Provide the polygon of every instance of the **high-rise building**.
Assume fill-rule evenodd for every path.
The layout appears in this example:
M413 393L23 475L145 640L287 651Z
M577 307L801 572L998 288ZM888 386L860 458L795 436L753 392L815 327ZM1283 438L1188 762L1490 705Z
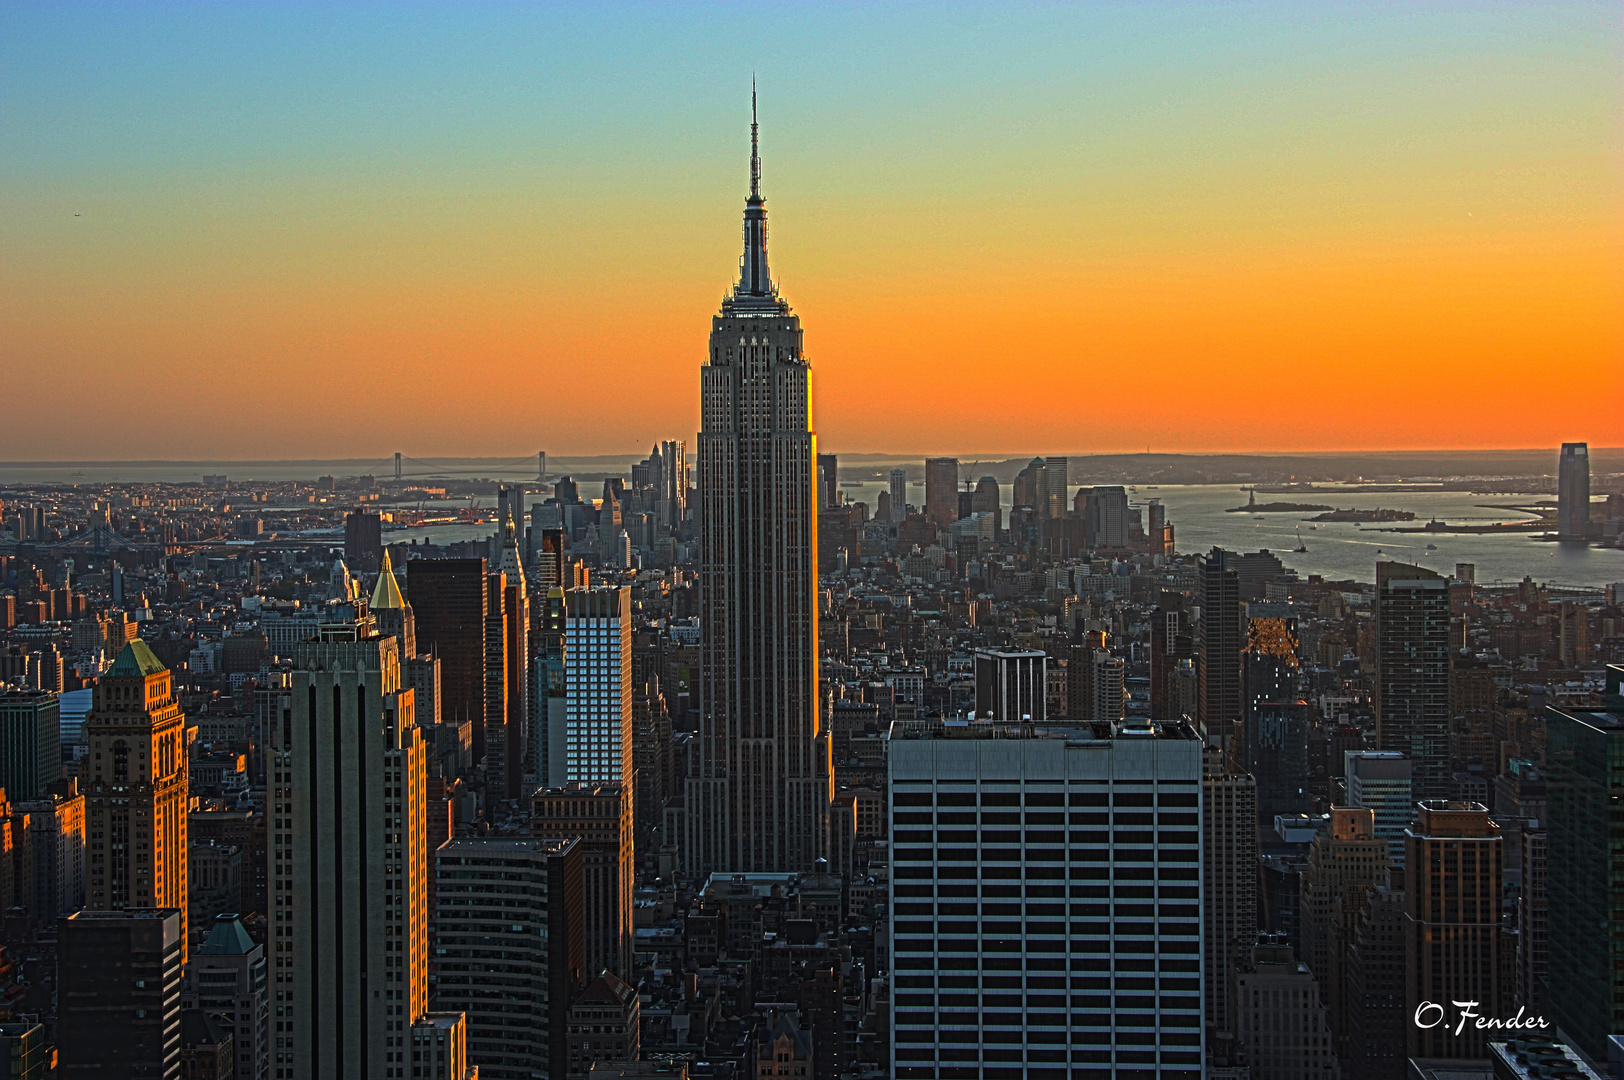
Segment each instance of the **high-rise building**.
M582 913L581 929L585 970L589 978L606 970L622 974L631 973L633 933L634 837L632 794L628 788L618 783L577 785L539 789L532 795L530 832L534 836L579 838L581 845Z
M1587 443L1563 443L1559 458L1558 487L1558 539L1580 539L1591 533L1590 514L1590 469Z
M1230 565L1233 554L1215 546L1208 555L1200 557L1200 606L1199 722L1204 738L1228 749L1236 727L1244 716L1243 654L1246 644L1245 609L1241 599L1239 574Z
M1040 651L996 649L979 649L974 656L974 665L977 717L1003 723L1044 723L1046 704L1046 654Z
M569 1005L583 984L581 862L580 842L573 838L457 838L449 840L435 852L436 894L436 1001L441 1008L467 1014L467 1060L479 1069L481 1080L563 1080L566 1064L563 1059Z
M285 1012L279 1026L282 1042L273 1048L273 1080L312 1076L404 1076L417 1024L427 1022L427 816L425 782L426 749L415 720L412 693L402 687L394 639L370 636L372 620L324 627L322 640L295 645L291 705L271 757L271 902L269 947L274 1000Z
M657 487L658 504L657 517L664 528L680 531L686 515L690 481L684 442L680 440L668 440L661 443L660 448L661 475Z
M415 618L412 607L402 595L388 551L384 550L381 555L379 575L368 609L375 618L379 634L394 637L402 666L417 656L416 645Z
M1151 618L1151 676L1150 699L1151 718L1158 722L1173 722L1181 718L1178 714L1175 690L1179 661L1193 659L1194 646L1183 594L1164 590ZM1191 710L1190 720L1195 720L1195 710Z
M503 580L502 624L504 645L503 670L503 701L506 718L503 734L503 791L507 799L516 800L523 796L526 776L532 766L526 757L531 748L530 727L535 718L532 706L532 652L528 638L531 622L530 600L518 544L514 519L506 517L497 536L501 548L496 566Z
M1612 958L1624 954L1624 922L1616 902L1624 887L1624 871L1615 854L1624 847L1624 825L1614 809L1624 802L1624 666L1607 666L1603 710L1589 712L1549 706L1546 711L1548 824L1546 839L1549 1015L1562 1032L1585 1052L1601 1060L1607 1056L1609 1034L1624 1031L1624 974Z
M85 721L89 779L84 788L88 862L85 904L89 911L165 908L179 909L182 961L185 957L188 895L188 768L184 715L175 697L171 674L141 639L129 642L97 686L92 711Z
M1360 919L1372 891L1387 883L1391 861L1386 843L1376 836L1374 812L1370 808L1332 807L1327 830L1317 833L1310 846L1307 869L1302 873L1300 907L1302 958L1318 980L1318 989L1329 1011L1330 1024L1338 1059L1346 1056L1346 965Z
M566 593L565 663L565 781L580 783L606 782L632 784L631 608L629 587L593 587L572 589Z
M1377 563L1376 633L1377 637L1376 714L1379 749L1404 753L1413 765L1413 798L1417 800L1448 798L1451 793L1448 734L1450 714L1450 607L1447 578L1422 567L1383 561Z
M838 455L821 453L816 456L819 506L832 509L840 504L838 482Z
M13 801L35 799L62 774L59 695L44 690L0 685L0 786Z
M11 822L16 850L26 867L18 866L15 903L27 908L35 925L51 926L59 919L85 906L86 802L75 777L52 782L38 799L13 803Z
M219 914L207 938L193 953L183 973L181 1009L199 1009L219 1019L232 1034L236 1080L268 1080L270 1067L270 1012L271 990L263 946L253 942L237 914Z
M1036 506L1040 518L1057 519L1064 517L1066 511L1069 465L1067 457L1050 457L1044 459L1043 468Z
M1128 548L1129 528L1129 508L1126 490L1120 486L1093 487L1084 500L1084 516L1085 544L1088 549L1099 551L1120 551Z
M345 518L345 550L344 561L351 570L360 573L375 573L379 571L381 555L383 551L381 523L381 516L377 511L357 510L347 514Z
M1204 1003L1207 1022L1220 1031L1236 1032L1237 1018L1230 998L1232 970L1244 959L1255 940L1260 926L1256 867L1258 863L1257 794L1256 781L1248 774L1229 771L1222 751L1210 745L1203 750L1203 840L1202 860L1205 974Z
M474 764L483 759L486 752L486 708L487 562L482 559L414 559L407 563L407 594L413 607L418 644L424 652L437 656L441 665L441 720L449 724L472 723Z
M1296 958L1290 944L1266 936L1247 949L1227 974L1236 1017L1235 1036L1252 1076L1265 1080L1336 1080L1339 1074L1320 983L1307 965Z
M1066 719L1071 723L1115 722L1124 718L1126 703L1126 661L1107 650L1090 643L1069 646L1066 671L1067 693Z
M893 903L890 948L895 975L890 1076L906 1080L962 1075L952 1070L1009 1069L992 1075L1042 1075L1067 1069L1194 1080L1202 1075L1201 746L1188 727L1124 728L1113 737L1099 738L1091 728L1007 729L982 724L955 728L921 722L893 725L888 764Z
M1248 603L1247 644L1243 659L1245 716L1238 741L1240 753L1239 767L1257 777L1260 821L1266 828L1278 814L1297 814L1309 810L1307 745L1308 733L1308 705L1300 699L1297 623L1289 605ZM1323 991L1326 977L1316 968Z
M1406 921L1402 871L1392 871L1387 881L1371 891L1357 921L1346 957L1344 995L1347 1036L1345 1044L1349 1080L1408 1080L1405 1033L1413 1021L1405 1010L1405 973Z
M948 528L958 517L958 505L957 498L959 465L957 459L941 457L925 459L925 515L940 528Z
M567 635L567 592L560 584L546 587L545 594L532 606L534 653L533 695L536 701L536 723L532 728L532 747L531 754L533 786L561 786L567 782L567 714L568 696L565 646Z
M992 476L983 476L978 480L972 496L970 509L972 513L984 513L992 515L995 541L1003 532L1003 511L1000 488L997 479Z
M825 854L833 781L827 732L822 730L819 691L818 577L811 383L799 319L779 296L768 268L766 211L761 191L756 125L752 120L751 191L746 203L740 278L712 323L708 361L702 369L702 429L699 437L701 690L700 749L686 789L684 867L696 881L718 870L746 872L806 871Z
M1476 1002L1480 1016L1507 1017L1511 991L1501 974L1512 969L1504 954L1511 935L1502 932L1503 855L1499 828L1482 804L1441 800L1419 800L1416 824L1407 830L1405 867L1406 1015L1414 1017L1422 1003ZM1430 1027L1410 1024L1406 1047L1410 1058L1481 1059L1486 1055L1487 1032L1468 1022L1457 1036L1454 1025L1446 1022Z
M1405 853L1405 832L1415 820L1415 801L1412 783L1412 763L1404 755L1394 751L1344 751L1343 762L1347 806L1369 809L1374 813L1374 835L1388 844L1390 858L1394 865L1402 867Z
M605 973L592 980L569 1009L567 1079L583 1080L600 1071L593 1066L597 1063L635 1062L639 1059L640 1037L640 1000L637 988L612 974ZM793 1077L805 1073L793 1073L787 1068L772 1075Z
M890 471L888 480L892 523L899 523L905 520L907 515L907 485L906 470L898 468Z
M132 906L121 910L83 910L58 921L57 1027L58 1075L73 1077L150 1077L179 1080L181 1067L181 991L186 946L184 912L171 908L140 908Z

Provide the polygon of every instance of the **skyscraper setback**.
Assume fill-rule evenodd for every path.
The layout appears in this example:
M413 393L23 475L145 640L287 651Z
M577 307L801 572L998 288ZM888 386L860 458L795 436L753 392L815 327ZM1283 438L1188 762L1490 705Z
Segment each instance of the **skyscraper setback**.
M696 879L714 871L807 871L826 849L828 810L833 792L828 737L821 729L819 706L815 437L812 426L811 372L803 352L801 324L771 281L753 97L750 179L739 280L712 322L709 356L701 372L701 431L698 438L700 522L701 746L695 773L688 781L686 867Z

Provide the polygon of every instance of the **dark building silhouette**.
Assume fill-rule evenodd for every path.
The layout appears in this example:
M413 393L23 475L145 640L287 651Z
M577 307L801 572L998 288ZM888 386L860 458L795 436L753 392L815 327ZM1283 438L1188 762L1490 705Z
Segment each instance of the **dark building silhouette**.
M179 909L129 909L121 911L82 911L58 921L58 1074L67 1077L179 1077L181 1048L181 1000L185 926Z
M1381 750L1404 753L1413 764L1412 793L1413 800L1448 798L1452 794L1449 768L1450 660L1450 605L1447 579L1423 567L1382 561L1376 565L1377 586L1376 617L1377 648L1376 697L1378 745Z
M1564 539L1578 539L1590 535L1590 472L1587 443L1564 443L1560 451L1558 481L1558 537Z
M1200 645L1199 702L1201 730L1205 738L1229 749L1229 743L1244 712L1242 655L1246 644L1245 610L1242 600L1239 576L1231 565L1235 555L1215 546L1208 555L1200 557Z
M358 510L345 515L345 562L352 571L366 573L376 573L380 570L382 552L381 515L375 511Z
M471 722L474 765L485 757L487 694L486 675L487 597L487 561L483 558L472 559L414 560L407 563L407 587L414 614L419 649L440 659L441 697L441 722L455 725Z

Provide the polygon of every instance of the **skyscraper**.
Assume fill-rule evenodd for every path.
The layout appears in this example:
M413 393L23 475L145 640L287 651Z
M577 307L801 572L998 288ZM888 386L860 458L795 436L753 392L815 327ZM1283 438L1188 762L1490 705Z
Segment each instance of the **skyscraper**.
M486 671L487 562L482 559L417 559L406 563L408 594L412 604L420 648L439 657L441 664L441 721L455 726L467 721L472 724L473 764L486 755Z
M186 951L188 891L188 767L184 728L186 720L173 692L172 675L141 639L128 643L95 689L94 707L85 724L90 774L85 790L85 824L88 840L85 909L95 911L162 908L179 908L182 961Z
M574 588L566 592L564 778L564 782L632 784L631 610L629 588L623 587Z
M821 453L816 456L819 503L822 507L831 508L839 505L838 472L838 455Z
M1624 1030L1624 975L1613 958L1624 954L1624 922L1616 902L1624 888L1624 872L1615 855L1624 845L1624 826L1615 809L1624 799L1624 666L1607 666L1605 710L1585 711L1547 707L1548 828L1546 861L1549 1004L1551 1017L1580 1048L1601 1059L1607 1054L1608 1035Z
M702 368L699 448L701 687L700 753L686 793L685 869L697 880L715 871L806 871L826 852L828 811L833 793L829 741L821 726L818 663L817 519L810 369L803 354L800 321L774 287L768 265L766 210L761 192L757 128L753 117L750 188L744 215L744 248L738 281L712 322L708 361Z
M269 945L274 991L288 1002L272 1064L273 1080L312 1076L406 1076L407 1046L435 1032L440 1021L427 1012L427 875L426 748L414 719L412 692L401 687L397 654L391 639L371 636L372 620L324 628L322 640L296 645L291 704L272 754L272 889ZM461 1026L461 1014L441 1020Z
M983 476L978 480L972 496L971 505L971 513L989 513L993 515L995 540L1002 535L1003 523L1001 493L997 479L992 476Z
M345 515L345 564L355 572L373 573L379 570L382 547L381 515L377 511L357 510Z
M0 685L0 786L12 800L27 800L39 797L62 773L62 759L60 747L60 709L58 695L44 690Z
M403 597L387 549L381 555L379 575L369 606L376 621L379 633L395 638L399 658L403 665L417 655L414 611L411 606Z
M1226 748L1244 709L1242 658L1246 640L1245 609L1241 600L1239 575L1231 565L1233 554L1215 546L1208 555L1200 557L1200 684L1199 705L1201 730L1205 738Z
M1502 963L1511 936L1502 931L1503 887L1503 856L1500 829L1482 804L1441 800L1419 800L1416 824L1406 831L1405 890L1405 1014L1414 1017L1423 1002L1474 1002L1479 1016L1508 1017L1510 963ZM1454 1024L1446 1021L1427 1028L1413 1023L1408 1029L1407 1050L1412 1058L1472 1059L1485 1057L1488 1033L1468 1022L1458 1036Z
M678 440L668 440L661 443L660 458L662 474L657 485L660 504L657 514L661 524L668 528L680 531L686 514L688 497L689 479L685 442Z
M1587 443L1563 443L1559 458L1558 493L1558 537L1564 539L1577 539L1587 536L1590 531L1590 472Z
M633 802L630 787L618 784L571 784L561 788L542 788L532 794L530 832L535 837L566 837L579 839L581 858L581 911L576 931L581 935L586 977L590 979L606 970L627 975L632 971L634 858Z
M1037 507L1040 518L1058 519L1064 517L1066 508L1066 496L1069 479L1069 463L1067 457L1051 457L1044 458L1039 499Z
M1194 1079L1202 1075L1201 747L1187 726L1125 729L1001 729L988 725L949 728L922 723L893 725L889 757L893 897L891 953L896 974L891 1076L903 1080L973 1075L1060 1076L1068 1065L1079 1074Z
M174 1080L180 1076L182 974L186 956L184 911L171 908L131 908L117 911L83 910L58 921L58 1074L68 1076L150 1077Z
M893 523L900 523L907 517L907 487L906 473L904 469L898 468L890 471L889 478L889 486L891 517Z
M1202 858L1205 977L1205 1013L1207 1021L1221 1031L1235 1032L1237 1019L1230 995L1232 970L1247 956L1260 926L1256 867L1258 863L1257 788L1253 776L1227 770L1223 753L1217 746L1206 746L1202 756L1203 777Z
M1423 567L1381 561L1377 565L1376 631L1378 656L1375 701L1379 749L1404 753L1412 761L1414 800L1447 798L1451 792L1448 739L1450 676L1450 605L1447 579Z
M925 459L925 512L927 517L940 528L948 528L958 517L957 489L958 483L958 462L955 458L936 457Z

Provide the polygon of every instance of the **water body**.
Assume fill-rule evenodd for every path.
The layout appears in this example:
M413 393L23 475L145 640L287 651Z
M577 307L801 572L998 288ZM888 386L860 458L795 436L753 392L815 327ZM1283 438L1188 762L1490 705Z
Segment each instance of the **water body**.
M1374 582L1377 558L1414 563L1450 575L1458 563L1474 563L1479 584L1514 583L1529 575L1539 582L1593 588L1624 580L1624 550L1540 541L1533 532L1501 535L1398 533L1380 531L1388 525L1318 522L1310 529L1311 513L1226 513L1227 509L1246 504L1247 492L1229 484L1143 487L1128 497L1138 507L1157 497L1165 507L1180 552L1203 552L1215 546L1237 551L1271 550L1300 575ZM1418 520L1400 524L1415 528L1433 516L1452 525L1532 520L1529 515L1484 506L1530 504L1551 495L1477 495L1459 492L1420 492L1369 494L1346 488L1325 488L1311 492L1259 495L1259 502L1297 502L1367 509L1382 507L1413 512ZM874 482L840 487L848 501L865 501L872 509L885 485ZM909 484L909 503L922 505L924 485ZM1000 485L1007 516L1012 485ZM1305 553L1295 553L1300 528Z

